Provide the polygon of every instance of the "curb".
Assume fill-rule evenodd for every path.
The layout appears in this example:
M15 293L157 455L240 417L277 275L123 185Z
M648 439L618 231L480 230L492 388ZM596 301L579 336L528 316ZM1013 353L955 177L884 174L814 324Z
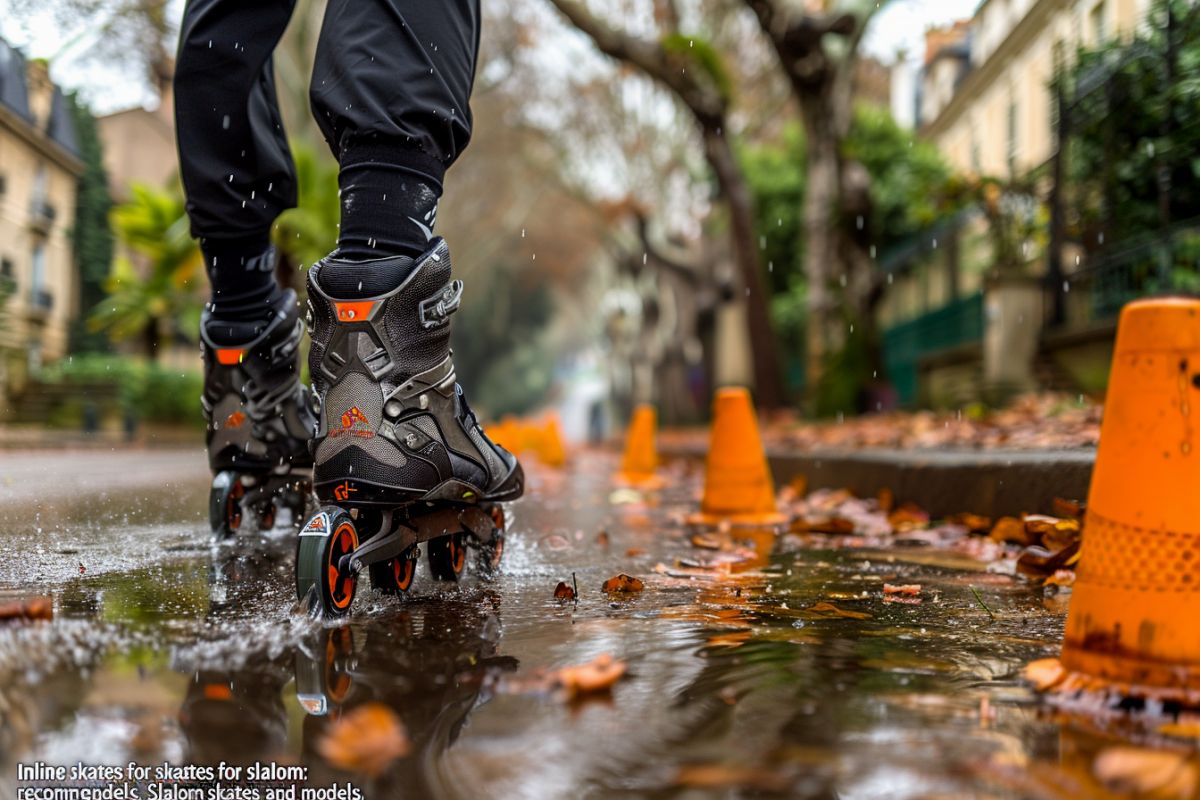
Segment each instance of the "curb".
M768 458L777 487L804 475L808 489L848 489L859 497L875 497L884 487L892 491L898 502L914 502L936 518L966 512L992 517L1030 513L1052 513L1054 498L1086 501L1095 455L1094 449L1049 451L899 450L821 451L803 453L768 451ZM663 453L664 457L704 458L703 448L678 448Z

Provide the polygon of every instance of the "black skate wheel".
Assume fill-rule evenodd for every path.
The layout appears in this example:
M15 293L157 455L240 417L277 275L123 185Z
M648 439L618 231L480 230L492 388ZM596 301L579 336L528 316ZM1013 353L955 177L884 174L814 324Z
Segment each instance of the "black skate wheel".
M488 541L479 543L476 565L480 576L486 579L492 579L498 574L504 552L506 519L503 508L498 505L488 509L493 522L492 538Z
M299 535L296 568L297 599L309 602L310 609L318 610L325 616L336 617L348 614L355 594L357 577L354 573L340 568L342 557L354 551L359 545L357 529L350 513L336 506L326 506L304 526Z
M369 567L371 583L376 590L386 594L401 594L407 592L411 587L416 573L416 560L412 555L410 550L393 559L373 564Z
M210 524L216 538L223 539L234 535L240 530L243 519L242 501L247 491L240 477L230 471L222 471L214 478L210 493Z
M436 580L449 581L457 581L465 568L466 554L465 533L459 532L432 539L428 543L428 560L432 575Z

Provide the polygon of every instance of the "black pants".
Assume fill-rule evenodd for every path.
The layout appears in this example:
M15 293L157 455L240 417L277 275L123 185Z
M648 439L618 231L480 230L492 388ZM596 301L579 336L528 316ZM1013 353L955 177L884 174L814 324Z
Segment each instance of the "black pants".
M310 93L312 111L339 163L375 163L414 168L439 180L467 145L471 132L470 96L479 41L480 0L329 0L317 49ZM202 239L233 239L267 233L279 213L296 205L296 177L277 105L271 56L292 14L295 0L188 0L184 16L175 75L176 120L181 172L193 234Z

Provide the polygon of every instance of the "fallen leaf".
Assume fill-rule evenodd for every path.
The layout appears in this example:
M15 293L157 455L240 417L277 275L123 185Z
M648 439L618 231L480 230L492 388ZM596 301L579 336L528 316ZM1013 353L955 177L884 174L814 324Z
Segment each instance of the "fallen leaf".
M888 522L895 531L900 532L927 527L931 516L923 509L912 503L905 503L888 514Z
M1053 501L1053 507L1055 514L1064 517L1079 519L1083 518L1084 508L1084 504L1077 500L1066 499L1056 497Z
M1059 569L1046 579L1045 584L1063 587L1071 587L1075 581L1076 575L1075 570L1065 569Z
M332 765L342 770L364 773L372 777L380 775L390 763L410 752L410 742L403 724L390 708L378 702L371 702L354 709L332 724L318 743L318 752Z
M1023 673L1026 680L1030 682L1036 691L1045 691L1056 686L1064 680L1067 673L1061 662L1058 658L1044 658L1029 663L1025 668Z
M855 532L856 527L854 521L841 517L834 516L795 520L790 529L794 532L804 532L823 533L839 535L849 535Z
M976 533L980 533L990 531L992 524L991 518L970 513L965 512L951 516L948 521L966 528L970 531Z
M53 619L53 604L51 598L39 597L30 599L11 602L0 606L0 622L11 621L44 621Z
M855 619L868 619L872 616L867 613L841 609L833 604L826 601L821 601L804 610L824 616L828 616Z
M570 547L570 542L564 536L557 534L551 534L541 538L538 542L538 547L544 547L551 550L560 550Z
M627 549L625 553L626 557L636 557L641 556L646 554L646 551L644 549L636 547L632 547Z
M690 540L692 545L698 548L703 549L718 550L722 549L722 540L719 536L701 533L693 535Z
M921 590L921 584L894 585L885 583L883 589L883 593L893 595L900 594L914 596L919 594Z
M627 668L625 662L616 660L609 654L605 653L598 656L591 662L581 665L562 668L553 674L553 681L565 691L568 699L573 699L585 694L607 691L625 674Z
M1189 753L1123 746L1109 748L1101 752L1093 762L1093 774L1111 792L1158 798L1193 798L1200 787L1200 775Z
M610 543L610 537L606 530L600 530L595 537L596 544L602 547L608 547Z
M554 591L554 595L555 599L564 600L571 600L575 599L575 592L573 588L565 582L560 581L557 585Z
M1027 545L1031 543L1030 537L1023 521L1014 517L1001 517L994 525L989 535L992 540L999 542L1009 542L1023 545Z
M640 580L623 573L606 580L602 586L602 590L607 593L633 593L642 591L644 588L644 583Z

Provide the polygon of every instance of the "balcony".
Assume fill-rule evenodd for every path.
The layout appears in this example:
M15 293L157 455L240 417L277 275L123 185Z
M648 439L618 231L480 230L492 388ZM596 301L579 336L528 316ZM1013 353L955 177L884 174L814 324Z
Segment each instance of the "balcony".
M56 217L56 207L44 200L34 200L31 204L29 225L32 230L46 236L52 228Z
M43 289L31 289L28 298L29 307L31 316L38 318L44 318L50 314L54 304L54 296L50 291Z

